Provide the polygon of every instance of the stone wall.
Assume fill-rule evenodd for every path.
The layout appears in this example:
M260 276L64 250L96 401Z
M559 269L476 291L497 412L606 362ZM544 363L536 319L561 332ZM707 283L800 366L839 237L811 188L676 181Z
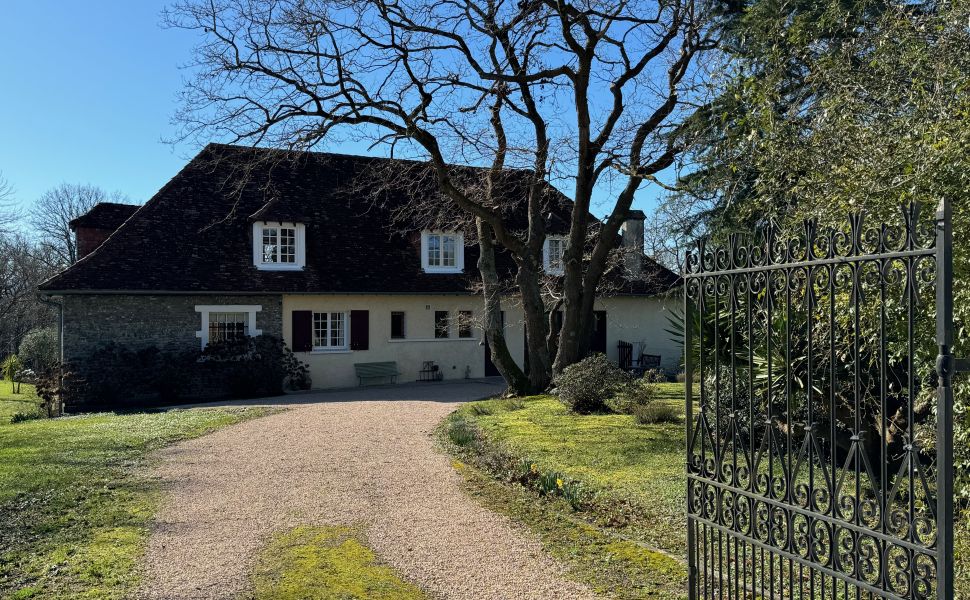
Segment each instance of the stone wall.
M263 308L256 315L256 326L266 335L282 337L282 297L269 295L249 296L221 295L68 295L63 298L64 310L64 360L68 363L83 360L100 347L111 342L135 350L151 347L167 352L176 352L200 349L200 340L196 335L201 327L201 315L195 309L195 305L259 305Z

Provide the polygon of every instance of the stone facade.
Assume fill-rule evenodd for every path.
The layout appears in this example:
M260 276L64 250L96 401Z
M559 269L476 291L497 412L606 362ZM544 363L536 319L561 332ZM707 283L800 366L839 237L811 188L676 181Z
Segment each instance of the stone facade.
M248 296L226 295L69 295L63 296L64 314L63 346L65 363L70 363L84 360L100 347L112 342L133 350L155 347L164 352L177 352L201 349L201 343L197 333L202 326L200 313L195 310L196 305L260 305L261 309L256 315L256 327L265 335L282 338L282 295L252 295Z

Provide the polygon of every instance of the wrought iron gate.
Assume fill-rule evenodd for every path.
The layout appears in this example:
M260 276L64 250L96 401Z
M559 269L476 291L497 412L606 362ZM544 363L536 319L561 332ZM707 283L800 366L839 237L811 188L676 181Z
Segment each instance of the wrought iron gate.
M685 280L685 340L687 360L688 532L690 598L952 599L952 371L952 238L950 210L944 201L934 218L921 216L918 205L903 207L900 221L867 228L863 214L852 214L845 229L821 231L815 222L805 222L803 233L786 240L770 227L749 239L734 235L726 248L713 248L702 242L687 256Z

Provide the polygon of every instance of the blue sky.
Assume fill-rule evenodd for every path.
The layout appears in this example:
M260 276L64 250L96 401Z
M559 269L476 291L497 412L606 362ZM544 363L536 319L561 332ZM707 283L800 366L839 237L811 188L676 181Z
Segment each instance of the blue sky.
M192 144L172 145L163 141L175 135L171 120L178 105L177 94L189 73L179 67L189 62L196 34L160 27L160 13L168 2L151 0L111 0L73 1L36 0L5 3L0 29L0 172L15 188L17 201L26 207L44 191L62 182L94 184L110 192L118 191L141 203L149 198L199 149ZM654 189L644 189L635 206L648 210L654 202ZM361 153L361 148L327 147L328 151Z

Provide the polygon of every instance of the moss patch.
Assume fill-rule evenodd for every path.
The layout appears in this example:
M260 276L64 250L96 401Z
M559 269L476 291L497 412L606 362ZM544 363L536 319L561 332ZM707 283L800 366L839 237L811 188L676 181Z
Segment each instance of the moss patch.
M253 579L256 600L320 600L329 599L418 600L427 598L420 589L404 581L389 567L379 564L375 555L359 538L353 529L345 527L309 527L303 526L275 536L261 553Z

